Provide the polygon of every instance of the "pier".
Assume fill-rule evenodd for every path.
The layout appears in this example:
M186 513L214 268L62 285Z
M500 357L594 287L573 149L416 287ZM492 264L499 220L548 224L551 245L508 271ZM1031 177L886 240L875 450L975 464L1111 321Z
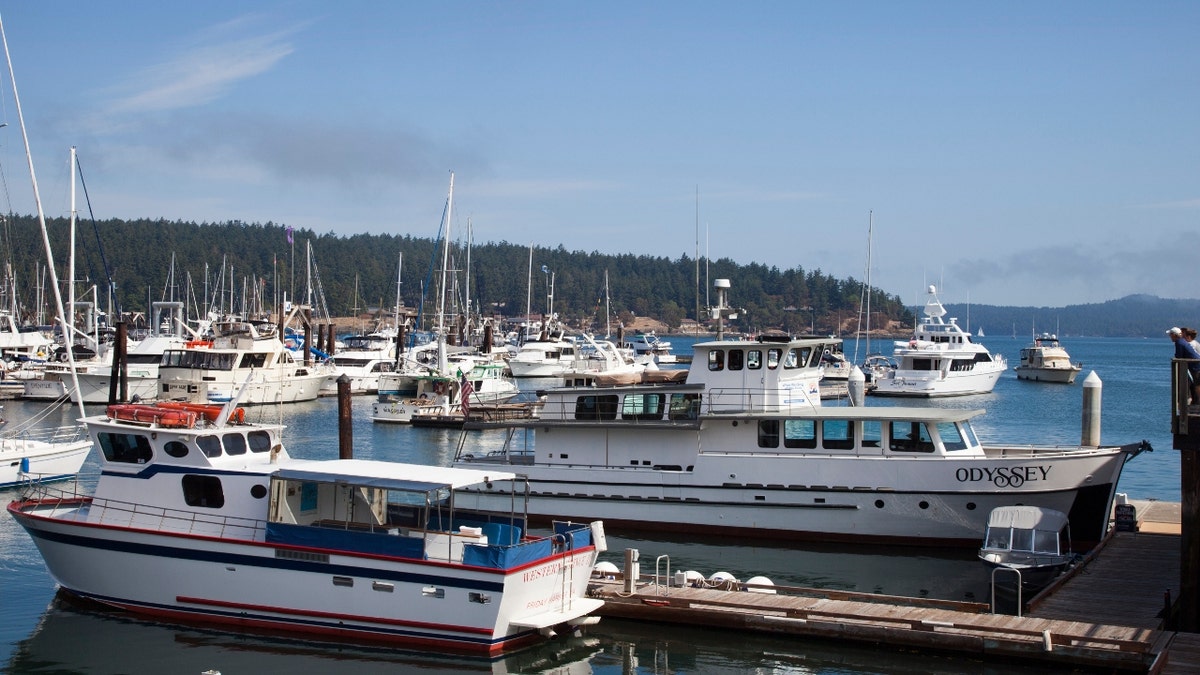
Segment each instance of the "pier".
M1200 672L1200 634L1176 632L1172 627L1180 591L1180 504L1134 501L1138 514L1135 531L1114 531L1073 570L1029 601L1024 617L991 613L989 604L891 596L819 589L729 583L726 589L675 584L673 576L640 577L629 585L621 575L593 580L592 593L606 601L599 615L632 620L708 626L825 640L832 640L951 653L979 659L1016 659L1045 665L1167 675Z

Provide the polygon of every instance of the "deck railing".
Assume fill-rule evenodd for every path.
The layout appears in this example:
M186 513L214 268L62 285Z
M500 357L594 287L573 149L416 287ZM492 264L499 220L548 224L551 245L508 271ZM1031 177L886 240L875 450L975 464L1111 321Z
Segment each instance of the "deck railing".
M1192 387L1189 366L1196 360L1176 358L1172 360L1171 375L1171 430L1173 434L1185 436L1189 434L1189 429L1196 421L1200 421L1200 401L1191 401Z
M37 502L36 514L58 519L138 529L147 529L197 535L257 541L265 541L266 520L226 516L152 506L109 499L89 497L81 493L78 482L63 486L32 482L23 488L23 500Z

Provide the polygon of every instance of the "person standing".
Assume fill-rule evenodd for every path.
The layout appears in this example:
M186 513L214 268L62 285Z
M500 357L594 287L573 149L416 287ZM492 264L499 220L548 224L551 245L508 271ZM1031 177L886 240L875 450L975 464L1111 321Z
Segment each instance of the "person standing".
M1172 340L1175 346L1175 359L1189 359L1188 366L1191 388L1191 400L1195 402L1200 401L1200 351L1195 348L1184 335L1182 329L1178 327L1172 327L1167 332L1168 337Z

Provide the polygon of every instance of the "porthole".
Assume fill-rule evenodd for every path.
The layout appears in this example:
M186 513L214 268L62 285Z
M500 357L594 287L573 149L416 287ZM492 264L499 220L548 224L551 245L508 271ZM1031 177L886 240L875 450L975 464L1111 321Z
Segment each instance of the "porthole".
M965 505L968 511L972 511L976 509L977 505L973 502L969 502Z
M256 499L260 499L264 498L267 494L267 490L266 486L260 484L256 484L251 487L250 492L251 496Z
M924 510L929 508L929 503L926 501L922 501L919 503L919 507Z
M875 507L880 509L884 508L885 504L886 503L882 500L876 500L874 503Z
M176 458L184 458L189 452L189 447L185 444L179 441L172 440L164 444L164 451L170 456Z

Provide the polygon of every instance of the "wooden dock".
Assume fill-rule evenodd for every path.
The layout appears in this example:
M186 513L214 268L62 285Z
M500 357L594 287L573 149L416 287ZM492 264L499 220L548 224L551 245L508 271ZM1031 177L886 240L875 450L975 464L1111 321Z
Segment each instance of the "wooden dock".
M591 592L606 601L597 614L614 618L708 626L951 653L982 659L1018 659L1072 669L1082 667L1162 675L1200 672L1200 635L1169 630L1170 606L1179 595L1180 538L1168 504L1161 521L1139 519L1137 532L1115 532L1075 570L1029 602L1030 612L1022 617L990 613L984 604L812 589L739 585L733 590L671 585L671 579L640 578L628 594L622 578L593 580Z

